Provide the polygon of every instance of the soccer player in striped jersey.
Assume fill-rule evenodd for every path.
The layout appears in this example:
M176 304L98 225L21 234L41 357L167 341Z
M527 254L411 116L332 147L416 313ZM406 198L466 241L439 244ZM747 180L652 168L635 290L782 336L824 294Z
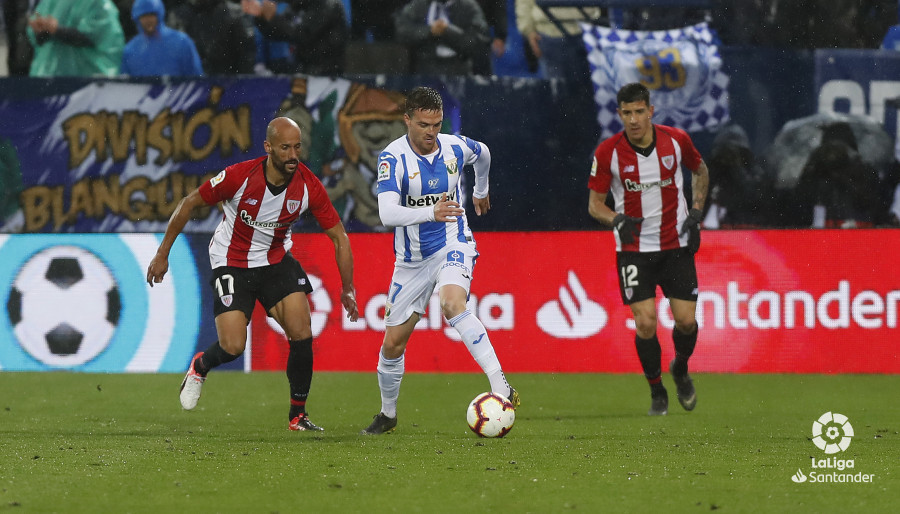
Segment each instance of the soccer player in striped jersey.
M290 389L289 430L323 430L308 419L306 407L313 371L311 316L307 295L313 289L301 265L291 255L291 226L307 208L334 244L336 260L342 283L341 301L351 320L359 318L353 283L353 258L348 236L320 181L299 159L301 148L301 130L294 121L281 116L268 124L264 146L267 155L230 166L189 194L179 203L172 215L158 250L148 267L147 280L150 285L161 282L168 269L168 257L171 247L196 207L223 203L224 215L210 242L209 253L213 276L215 322L219 340L194 356L181 386L180 399L183 408L190 411L197 405L207 373L213 368L236 359L245 349L248 323L257 300L283 329L288 339L289 349L286 372Z
M661 348L657 337L656 288L660 287L669 300L675 323L672 335L675 351L670 367L680 403L687 410L694 410L697 394L688 372L688 361L696 346L698 327L695 316L698 288L694 255L700 247L700 224L708 189L708 168L686 132L680 129L651 123L654 109L651 104L649 90L639 82L622 86L617 95L618 114L624 125L624 130L600 143L595 151L588 186L590 190L589 214L600 222L613 227L616 241L618 276L623 303L631 308L636 328L635 344L640 362L651 389L650 415L666 415L668 408L668 395L661 378ZM689 207L685 198L682 167L692 173L692 201ZM613 194L614 211L606 205L607 194Z
M418 87L407 96L404 119L409 133L390 143L378 157L377 188L380 219L385 226L394 227L395 266L389 289L385 315L386 331L377 366L377 372L383 407L362 434L372 435L390 432L397 424L397 401L404 370L405 348L416 324L424 313L433 292L437 287L443 315L458 332L466 347L488 377L492 391L510 399L514 407L519 404L518 393L508 384L484 326L466 306L475 262L478 255L474 239L468 226L464 209L460 206L462 190L460 178L464 166L473 165L475 172L473 202L476 214L484 216L490 209L488 177L491 159L488 146L466 137L439 133L443 122L443 106L440 94L432 88Z

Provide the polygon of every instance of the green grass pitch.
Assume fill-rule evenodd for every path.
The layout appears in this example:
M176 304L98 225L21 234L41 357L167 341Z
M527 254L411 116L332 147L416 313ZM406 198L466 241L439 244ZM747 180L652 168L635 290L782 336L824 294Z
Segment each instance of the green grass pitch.
M309 405L312 420L327 429L319 434L287 431L287 384L283 373L212 372L196 410L183 412L176 397L181 376L0 372L0 512L662 512L898 512L900 508L900 410L897 406L898 377L857 375L694 375L699 397L697 409L687 414L678 404L669 378L670 414L660 418L646 417L650 394L644 380L636 375L578 374L514 374L509 378L523 396L513 431L504 439L478 439L465 425L465 409L470 399L488 387L481 374L408 374L403 382L397 431L378 437L358 436L380 407L375 373L317 373ZM835 457L854 463L854 469L817 471L874 474L873 483L793 483L790 477L799 470L809 475L812 461L828 457L811 442L812 423L828 410L845 414L856 431L850 447Z

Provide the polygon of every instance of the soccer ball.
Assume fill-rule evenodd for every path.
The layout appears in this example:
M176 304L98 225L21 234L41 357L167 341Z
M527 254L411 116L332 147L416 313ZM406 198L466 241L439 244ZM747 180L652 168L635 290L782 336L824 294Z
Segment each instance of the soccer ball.
M83 248L72 246L54 246L34 254L20 269L12 285L7 303L7 312L16 337L22 348L36 360L53 367L71 367L86 363L101 353L109 345L118 323L121 310L121 301L116 282L110 270L97 256Z
M469 405L467 411L467 421L471 430L482 437L503 437L511 430L515 421L515 409L508 399L498 394L490 392L484 392L475 397Z

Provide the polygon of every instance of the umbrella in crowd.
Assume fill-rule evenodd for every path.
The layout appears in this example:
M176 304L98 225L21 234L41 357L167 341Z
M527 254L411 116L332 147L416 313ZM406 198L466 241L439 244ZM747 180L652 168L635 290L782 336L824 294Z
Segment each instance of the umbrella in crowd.
M849 124L853 134L860 159L880 171L887 169L894 160L894 142L879 123L865 116L830 113L821 113L789 121L785 124L776 137L768 154L768 166L776 179L775 188L780 189L791 189L796 186L809 156L821 143L824 130L835 123L842 122Z

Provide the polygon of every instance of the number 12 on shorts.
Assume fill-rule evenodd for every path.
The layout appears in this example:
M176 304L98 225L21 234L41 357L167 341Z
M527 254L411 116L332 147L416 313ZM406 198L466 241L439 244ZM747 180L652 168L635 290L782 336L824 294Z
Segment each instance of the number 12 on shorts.
M637 266L630 264L632 265L627 265L620 268L622 283L623 287L634 287L638 285L638 281L637 277L638 271Z

